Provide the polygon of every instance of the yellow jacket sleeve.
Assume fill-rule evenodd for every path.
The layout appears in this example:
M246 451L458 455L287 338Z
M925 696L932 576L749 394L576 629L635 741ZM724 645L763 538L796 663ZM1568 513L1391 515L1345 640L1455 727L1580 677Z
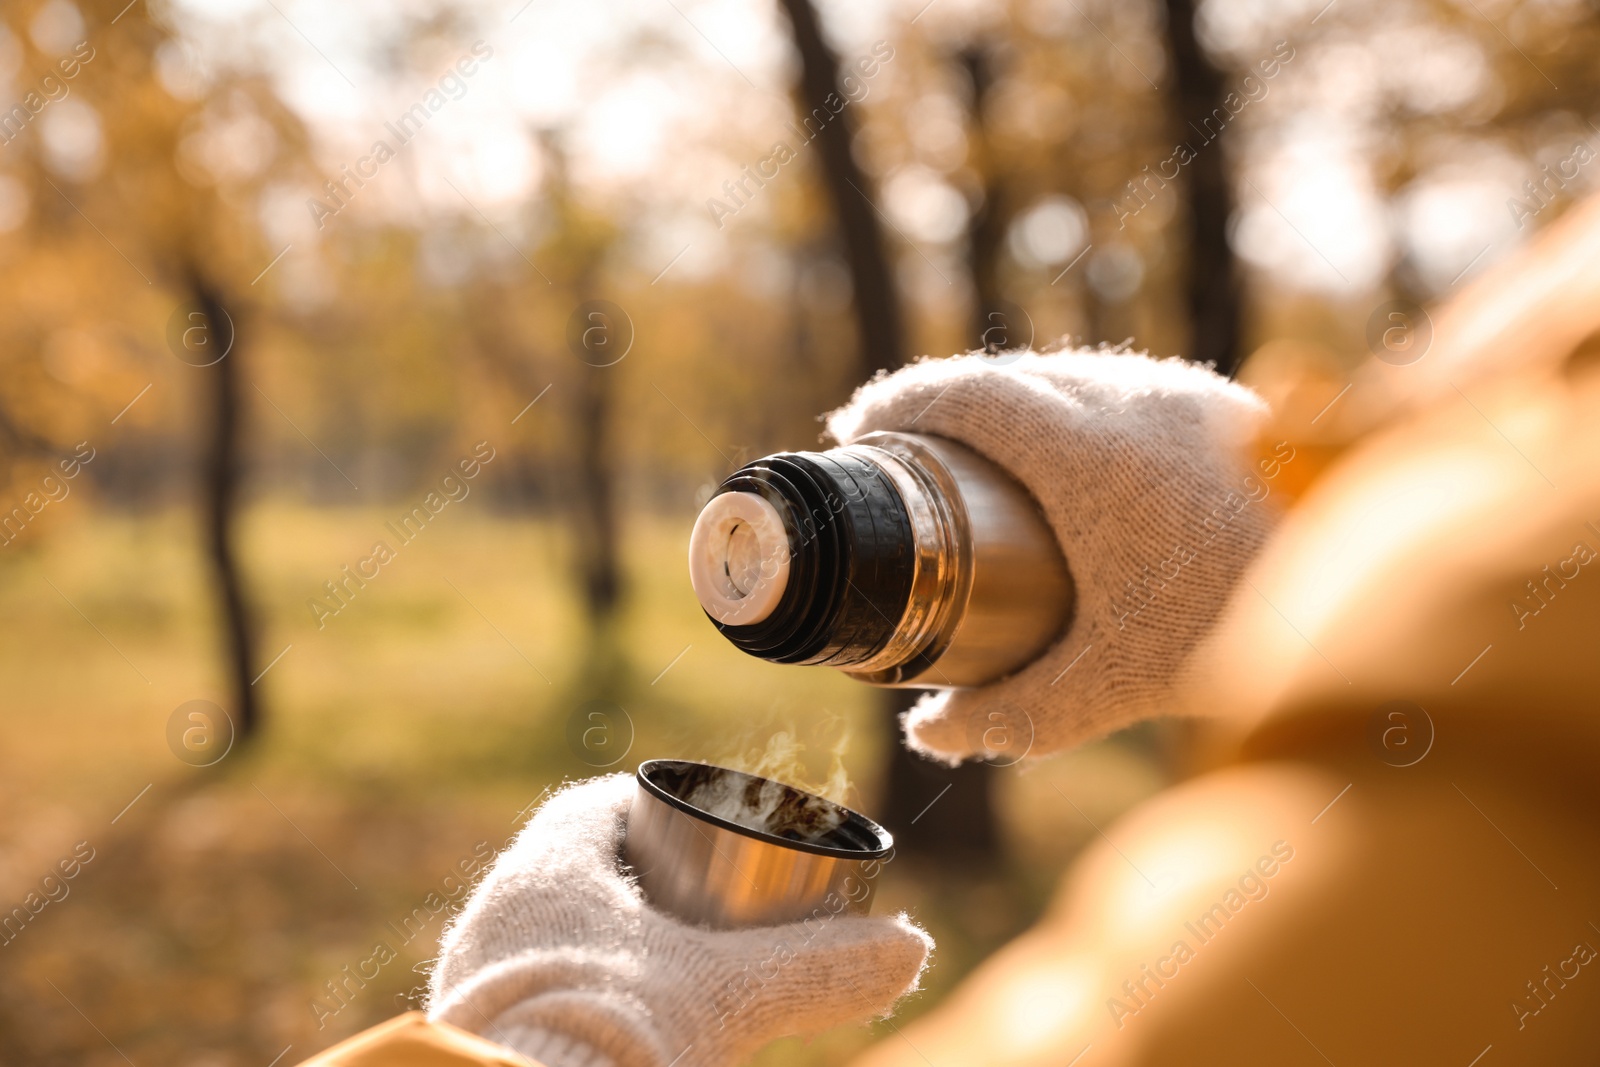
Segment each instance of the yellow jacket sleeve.
M300 1067L542 1067L511 1049L446 1023L429 1021L422 1012L409 1012L364 1031L303 1062Z

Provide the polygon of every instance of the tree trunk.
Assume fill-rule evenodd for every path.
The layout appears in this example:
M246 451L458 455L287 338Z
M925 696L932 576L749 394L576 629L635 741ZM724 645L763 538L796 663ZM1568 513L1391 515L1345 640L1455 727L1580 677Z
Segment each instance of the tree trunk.
M852 281L858 342L859 380L865 380L880 370L893 370L904 363L906 346L902 309L877 212L874 187L851 153L856 123L848 102L835 114L826 103L831 94L836 102L845 100L839 89L839 59L822 36L819 18L810 0L780 0L793 27L793 40L801 60L801 77L797 92L801 127L808 133L819 154L821 174L835 214L839 236L844 247Z
M889 759L885 795L878 805L885 826L894 834L896 849L909 856L932 861L950 870L973 867L982 876L1002 851L992 789L996 769L980 762L969 762L953 768L921 758L905 747L898 718L923 694L912 690L886 690L884 700L896 741Z
M1214 363L1218 372L1230 377L1236 372L1240 358L1241 289L1237 264L1228 240L1227 228L1234 204L1221 144L1199 144L1184 184L1188 233L1188 260L1185 286L1191 331L1189 358L1200 363ZM1203 120L1222 105L1225 92L1223 74L1205 56L1195 34L1194 0L1166 0L1166 37L1173 64L1173 103L1185 138L1203 129Z
M252 683L255 677L254 621L235 552L235 534L240 480L242 432L237 324L228 315L218 290L197 270L190 275L190 291L210 335L210 343L226 346L224 356L200 372L208 376L211 417L201 463L201 501L205 548L218 590L224 630L226 662L238 738L242 741L254 736L260 726L260 709Z
M610 451L613 367L585 367L579 370L577 464L578 484L577 501L580 562L584 596L592 632L604 632L618 605L621 590L615 498L615 471Z
M1025 339L1023 324L1009 322L1002 301L998 273L1003 236L1009 220L1003 176L991 150L983 117L994 76L989 50L979 43L962 50L957 59L969 77L971 88L969 134L969 158L974 162L979 184L976 208L970 214L968 232L968 262L973 294L973 345L991 350L1014 347Z
M801 79L797 91L803 128L812 133L853 283L860 380L903 365L906 347L902 309L869 181L851 152L855 126L849 104L835 114L825 104L831 93L839 101L839 60L822 36L818 15L810 0L780 0L793 26L794 42L801 59ZM967 766L952 770L912 755L901 743L899 716L918 695L914 691L884 690L879 700L895 741L886 771L881 813L902 852L947 864L993 855L997 840L985 766Z

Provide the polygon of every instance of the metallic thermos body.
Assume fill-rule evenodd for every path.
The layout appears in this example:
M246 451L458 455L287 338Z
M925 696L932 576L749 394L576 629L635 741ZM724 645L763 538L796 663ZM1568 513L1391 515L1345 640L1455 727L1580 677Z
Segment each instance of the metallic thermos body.
M963 445L932 435L875 432L848 446L818 453L781 453L749 464L726 479L701 513L690 541L690 575L697 595L711 620L738 648L775 662L830 665L873 685L942 688L977 686L1012 673L1037 657L1063 632L1073 609L1073 587L1064 556L1036 501L1007 473Z

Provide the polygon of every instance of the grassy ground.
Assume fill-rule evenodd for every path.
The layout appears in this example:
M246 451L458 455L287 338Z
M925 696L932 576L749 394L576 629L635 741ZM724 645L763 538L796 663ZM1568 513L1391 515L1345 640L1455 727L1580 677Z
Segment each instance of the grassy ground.
M483 842L500 846L546 787L598 772L568 742L568 721L588 700L609 699L627 711L634 736L619 771L655 755L727 760L784 728L819 748L842 724L852 736L846 761L865 811L878 804L876 771L891 740L874 717L868 692L829 671L768 666L731 650L694 605L681 562L688 522L637 522L627 533L630 600L605 655L593 653L575 601L566 541L550 524L496 515L472 498L443 512L419 539L402 547L384 522L404 509L316 510L269 504L251 510L244 554L263 614L262 663L288 648L258 683L271 717L259 742L203 769L184 764L168 745L168 718L186 700L223 700L210 602L190 516L179 511L140 517L94 511L87 502L0 551L0 729L0 914L47 889L55 898L0 947L0 1063L265 1067L286 1048L285 1066L415 1003L444 913L401 943L393 928L432 892L454 893L449 874ZM941 942L929 989L908 1011L927 1011L975 962L1038 915L1061 868L1094 830L1049 787L1059 784L1099 823L1161 785L1158 762L1135 736L1000 776L1009 858L994 869L949 876L910 863L889 868L881 907L909 907ZM305 602L383 539L397 557L320 627ZM782 1041L761 1056L761 1065L837 1064L876 1035L847 1027L809 1043ZM400 953L339 1007L324 985L367 959L381 939ZM94 855L70 881L43 881L82 841Z

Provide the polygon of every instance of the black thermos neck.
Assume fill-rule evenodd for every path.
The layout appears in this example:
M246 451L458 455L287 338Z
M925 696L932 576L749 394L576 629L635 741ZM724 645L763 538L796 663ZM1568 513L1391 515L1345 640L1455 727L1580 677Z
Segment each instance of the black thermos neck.
M901 496L876 465L858 456L837 452L778 453L742 467L723 482L717 493L740 491L760 495L782 515L790 558L787 584L776 608L762 621L749 625L715 624L732 643L748 653L775 662L845 666L863 661L884 647L895 631L910 599L915 572L915 547L911 522Z

